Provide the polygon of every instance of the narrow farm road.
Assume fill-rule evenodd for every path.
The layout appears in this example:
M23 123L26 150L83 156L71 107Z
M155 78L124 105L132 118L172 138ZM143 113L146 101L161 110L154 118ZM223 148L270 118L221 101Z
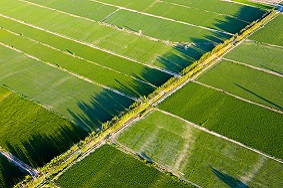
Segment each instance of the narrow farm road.
M10 153L6 151L3 151L1 147L0 148L0 154L7 158L10 161L17 166L26 171L34 178L35 178L39 175L40 171L36 170L35 170L31 167L20 160L16 157L14 156Z

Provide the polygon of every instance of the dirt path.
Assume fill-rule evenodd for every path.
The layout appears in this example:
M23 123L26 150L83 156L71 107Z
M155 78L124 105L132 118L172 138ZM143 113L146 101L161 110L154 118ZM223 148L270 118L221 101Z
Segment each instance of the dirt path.
M20 160L16 157L14 156L10 153L6 151L3 151L0 146L0 154L7 158L10 161L17 166L29 173L34 179L38 176L40 172L36 170L35 170L31 167Z
M261 155L266 157L283 164L283 162L282 160L271 156L264 153L260 151L245 145L239 142L224 136L217 133L209 130L203 127L193 123L189 121L171 113L160 109L156 109L157 111L162 112L162 113L178 119L192 125L194 127L202 131L217 137L223 139L232 143L240 146L257 153Z
M226 58L221 58L224 60L226 60L233 63L241 65L257 70L270 74L280 77L282 77L283 79L283 75L275 72L271 71L261 68L259 68L259 67L248 64L238 61Z

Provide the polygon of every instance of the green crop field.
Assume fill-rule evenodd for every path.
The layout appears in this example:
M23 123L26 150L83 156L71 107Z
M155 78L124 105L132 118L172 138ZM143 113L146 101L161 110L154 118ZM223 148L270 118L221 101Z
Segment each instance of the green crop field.
M0 82L38 102L76 122L87 129L96 130L100 125L102 123L110 119L115 115L117 115L123 110L130 105L133 101L115 93L75 77L67 73L47 65L45 63L39 62L13 50L0 46L1 51L0 58Z
M282 187L282 182L283 172L281 163L274 161L235 144L204 132L181 120L158 111L154 111L140 121L130 126L121 133L118 138L118 142L126 146L139 153L142 153L154 161L165 166L174 171L183 173L185 178L193 182L202 187L225 187L225 182L230 181L230 185L234 185L238 183L252 187L264 186L273 187Z
M135 63L131 61L121 57L117 56L111 54L91 47L71 40L66 39L38 29L34 28L0 16L0 26L6 29L42 43L51 46L55 48L60 49L64 52L72 53L78 56L106 67L116 70L120 72L137 78L150 83L154 85L158 86L165 82L170 76L167 74L152 68L150 68L141 64ZM200 56L201 52L200 53L198 56Z
M132 77L118 73L115 71L107 69L97 65L92 62L87 61L73 56L69 53L64 53L59 49L55 49L44 45L38 42L30 40L27 38L14 34L0 28L0 42L11 46L37 58L45 62L47 62L60 67L74 73L76 73L104 86L107 86L120 91L129 95L137 97L149 94L155 89L151 86L142 82L135 80ZM116 81L119 80L119 82Z
M51 10L15 0L3 0L0 4L0 12L4 15L33 25L78 40L104 48L125 56L133 58L143 62L148 62L148 63L156 61L157 57L171 50L172 47L155 41L151 41L145 38L118 30L110 27L106 27L98 23L80 18L73 17L69 15L63 14L54 10ZM29 14L34 11L34 14Z
M57 182L62 188L67 187L67 188L78 187L78 184L81 188L96 187L119 187L123 188L130 187L171 187L190 187L182 182L178 182L168 175L162 173L156 169L145 165L145 164L129 155L122 152L109 145L105 145L79 163L75 165L67 171L59 178Z
M261 68L281 74L283 74L283 61L282 63L283 55L283 49L281 48L274 47L249 41L246 41L243 43L224 56L227 58L233 60L238 61L255 66Z
M211 1L203 0L192 0L188 1L184 0L164 0L164 2L173 3L181 6L185 6L198 9L205 10L211 12L216 12L220 14L229 15L240 19L246 21L251 22L261 17L265 10L263 10L256 8L239 4L218 0L209 0Z
M258 31L251 36L250 39L255 40L261 42L272 44L276 45L283 46L283 32L282 27L283 19L283 15L278 15L277 17L266 25L265 24L264 28Z
M162 109L165 110L188 120L227 137L235 140L259 150L270 155L283 159L282 140L283 133L282 126L282 114L277 113L252 104L247 103L225 94L194 83L189 83L158 106Z
M282 111L283 109L283 97L282 93L283 83L283 78L278 76L267 73L244 66L227 61L222 61L216 66L201 76L198 80L199 81L208 85L225 90L236 95L256 102L262 104L278 109Z
M11 188L20 181L23 180L26 174L26 173L21 171L18 167L10 163L5 157L0 154L0 187L7 188Z
M13 154L26 163L34 167L42 166L61 153L67 150L75 143L86 136L87 132L83 128L68 121L32 102L6 89L0 87L0 141L0 146Z
M207 40L208 36L215 37L215 40L211 41L217 43L222 42L230 37L230 35L223 34L207 30L202 28L196 27L189 25L181 24L176 22L149 16L138 13L132 12L125 10L120 10L105 20L105 22L113 25L117 25L119 27L128 29L137 32L141 30L144 35L150 36L161 39L174 41L181 42L195 42L195 40Z

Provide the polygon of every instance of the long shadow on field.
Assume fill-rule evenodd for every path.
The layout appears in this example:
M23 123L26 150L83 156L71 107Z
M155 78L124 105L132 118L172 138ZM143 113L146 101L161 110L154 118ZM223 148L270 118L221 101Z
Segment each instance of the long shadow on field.
M5 149L6 149L21 160L34 168L40 167L47 163L56 156L68 150L75 143L87 136L87 132L81 128L73 124L71 128L65 127L60 127L56 134L48 135L40 134L36 134L32 135L29 139L22 141L21 145L15 145L6 141L5 145L6 145Z
M229 16L225 16L225 21L217 19L215 20L216 22L215 27L227 32L232 33L234 34L238 32L243 28L253 21L259 19L265 12L263 10L248 6L243 6L238 12L238 13L234 15L234 17Z
M9 162L6 158L1 155L0 156L0 187L6 188L10 188L12 187L20 181L24 179L25 175L27 175L25 171L24 173L20 168Z
M109 90L104 90L104 91L97 95L91 97L89 101L89 102L82 101L78 101L77 103L82 113L78 114L68 109L69 113L72 115L74 120L77 125L84 127L85 130L89 132L90 131L94 131L98 132L102 129L101 124L112 119L114 116L118 116L130 106L134 101L125 97L115 93Z
M278 109L282 111L283 111L283 108L282 107L267 99L261 96L246 88L236 83L234 83L236 86L251 94L264 101L268 103Z
M212 167L210 168L212 168L212 172L222 181L227 185L232 188L248 188L248 186L239 180L233 177L228 175L228 174L220 172L220 171Z

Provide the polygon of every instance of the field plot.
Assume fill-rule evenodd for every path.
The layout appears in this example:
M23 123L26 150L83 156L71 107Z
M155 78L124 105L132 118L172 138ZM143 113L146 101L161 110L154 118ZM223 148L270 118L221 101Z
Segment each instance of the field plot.
M0 82L15 90L44 105L56 112L61 114L66 117L77 122L81 126L82 126L87 130L97 130L100 126L100 124L110 119L115 115L117 115L131 104L133 101L127 98L117 94L109 90L104 89L95 85L73 76L67 73L27 57L21 53L15 51L2 46L0 46L1 51L0 72Z
M75 143L86 136L87 132L83 128L68 121L32 102L0 86L0 138L0 146L33 167L41 166L48 162L56 156L67 150Z
M172 47L164 44L131 34L109 27L104 26L98 23L80 18L75 17L52 10L22 2L15 0L10 1L4 0L0 3L0 12L4 15L16 19L18 19L29 24L57 33L60 35L64 35L74 39L98 46L99 47L107 49L119 54L127 56L142 62L152 63L161 55L172 50ZM29 13L34 12L34 15Z
M232 15L232 16L245 21L250 22L251 22L261 17L261 15L266 11L256 8L242 5L225 1L217 0L210 0L209 2L206 0L192 0L188 1L184 0L164 0L164 2L173 3L182 6L186 6L199 9L226 15Z
M245 66L233 63L229 61L224 60L201 76L198 81L229 92L241 97L248 99L252 101L272 107L283 111L283 77L276 76L262 71L253 69Z
M209 12L215 15L215 13L219 15L222 14L230 16L226 18L232 21L235 21L234 17L247 22L251 22L261 17L261 16L265 11L256 8L219 0L210 0L209 2L206 0L192 0L188 1L182 0L167 0L161 1L151 0L143 1L143 3L134 3L122 0L98 0L97 2L103 2L111 4L125 7L154 14L158 15L163 16L178 20L181 16L179 15L184 15L183 19L185 20L180 20L186 22L187 19L192 20L186 15L185 10L190 12L190 9L195 9L199 10L199 15L207 15L203 11ZM169 14L166 12L171 9L179 10L183 10L185 12L178 11L180 12L174 12L174 14ZM162 7L167 7L168 9L162 9ZM220 18L219 21L221 22L222 19ZM240 23L237 20L236 23Z
M100 24L92 21L81 18L75 17L37 6L26 3L13 0L13 2L5 0L1 2L0 12L6 16L1 16L11 20L16 19L16 21L35 27L39 27L42 29L57 35L67 37L77 41L83 42L89 45L94 45L100 48L106 49L123 56L129 57L142 63L159 67L169 70L177 72L181 71L185 67L191 64L194 60L199 58L204 53L208 50L211 50L214 46L208 45L193 47L185 51L181 51L168 45L142 37L109 27ZM36 16L31 15L30 12L36 12Z
M276 45L283 46L283 32L282 27L283 19L283 15L279 14L277 17L266 25L265 24L264 28L258 31L251 36L250 39L255 40L261 42L272 44Z
M27 173L22 172L19 168L10 163L7 159L0 154L0 187L7 188L12 188L13 186L14 185L20 181L23 180L26 174Z
M163 83L170 78L170 75L155 69L142 65L121 57L102 51L80 43L40 30L17 22L0 16L0 26L7 30L8 30L23 36L37 41L43 44L46 44L60 50L64 52L75 54L75 55L85 59L96 63L104 67L107 67L128 75L133 76L139 79L157 86L161 85Z
M0 42L13 47L37 58L45 62L48 62L56 66L60 67L69 71L83 76L95 82L104 86L107 86L120 91L126 94L137 97L149 94L155 89L148 84L135 80L131 77L109 69L100 66L92 62L72 56L70 53L62 53L60 49L55 49L52 47L44 45L36 41L31 40L2 29L0 29Z
M174 171L183 173L185 178L193 182L202 187L225 187L225 183L229 185L245 184L251 187L262 187L266 186L273 187L282 187L283 164L272 160L230 142L209 134L198 129L184 121L158 111L153 112L140 121L132 125L126 129L119 135L118 140L120 143L130 148L139 153L141 152L149 158L165 166Z
M252 41L246 41L243 43L224 56L227 58L231 60L239 61L243 63L252 65L261 68L277 73L283 75L283 48L279 48L266 45L257 43Z
M282 146L283 146L282 141L283 132L282 127L282 115L255 105L250 104L209 88L193 83L189 83L176 93L160 104L160 108L202 126L210 130L240 142L251 147L273 156L283 159Z
M105 22L113 25L117 25L118 27L125 28L137 32L141 30L144 35L151 36L160 39L173 41L180 42L197 42L194 40L206 40L210 41L209 37L214 37L214 41L213 39L212 42L219 43L231 37L230 35L219 33L198 27L182 24L176 22L158 18L145 15L138 13L132 12L125 10L120 10L105 20Z
M79 186L83 188L94 187L119 187L123 188L130 187L177 187L189 187L188 185L181 182L175 180L171 177L162 173L155 169L144 164L131 156L124 153L120 151L109 145L106 145L96 151L79 163L74 165L73 167L68 170L59 178L57 182L62 188L66 187L70 188Z

